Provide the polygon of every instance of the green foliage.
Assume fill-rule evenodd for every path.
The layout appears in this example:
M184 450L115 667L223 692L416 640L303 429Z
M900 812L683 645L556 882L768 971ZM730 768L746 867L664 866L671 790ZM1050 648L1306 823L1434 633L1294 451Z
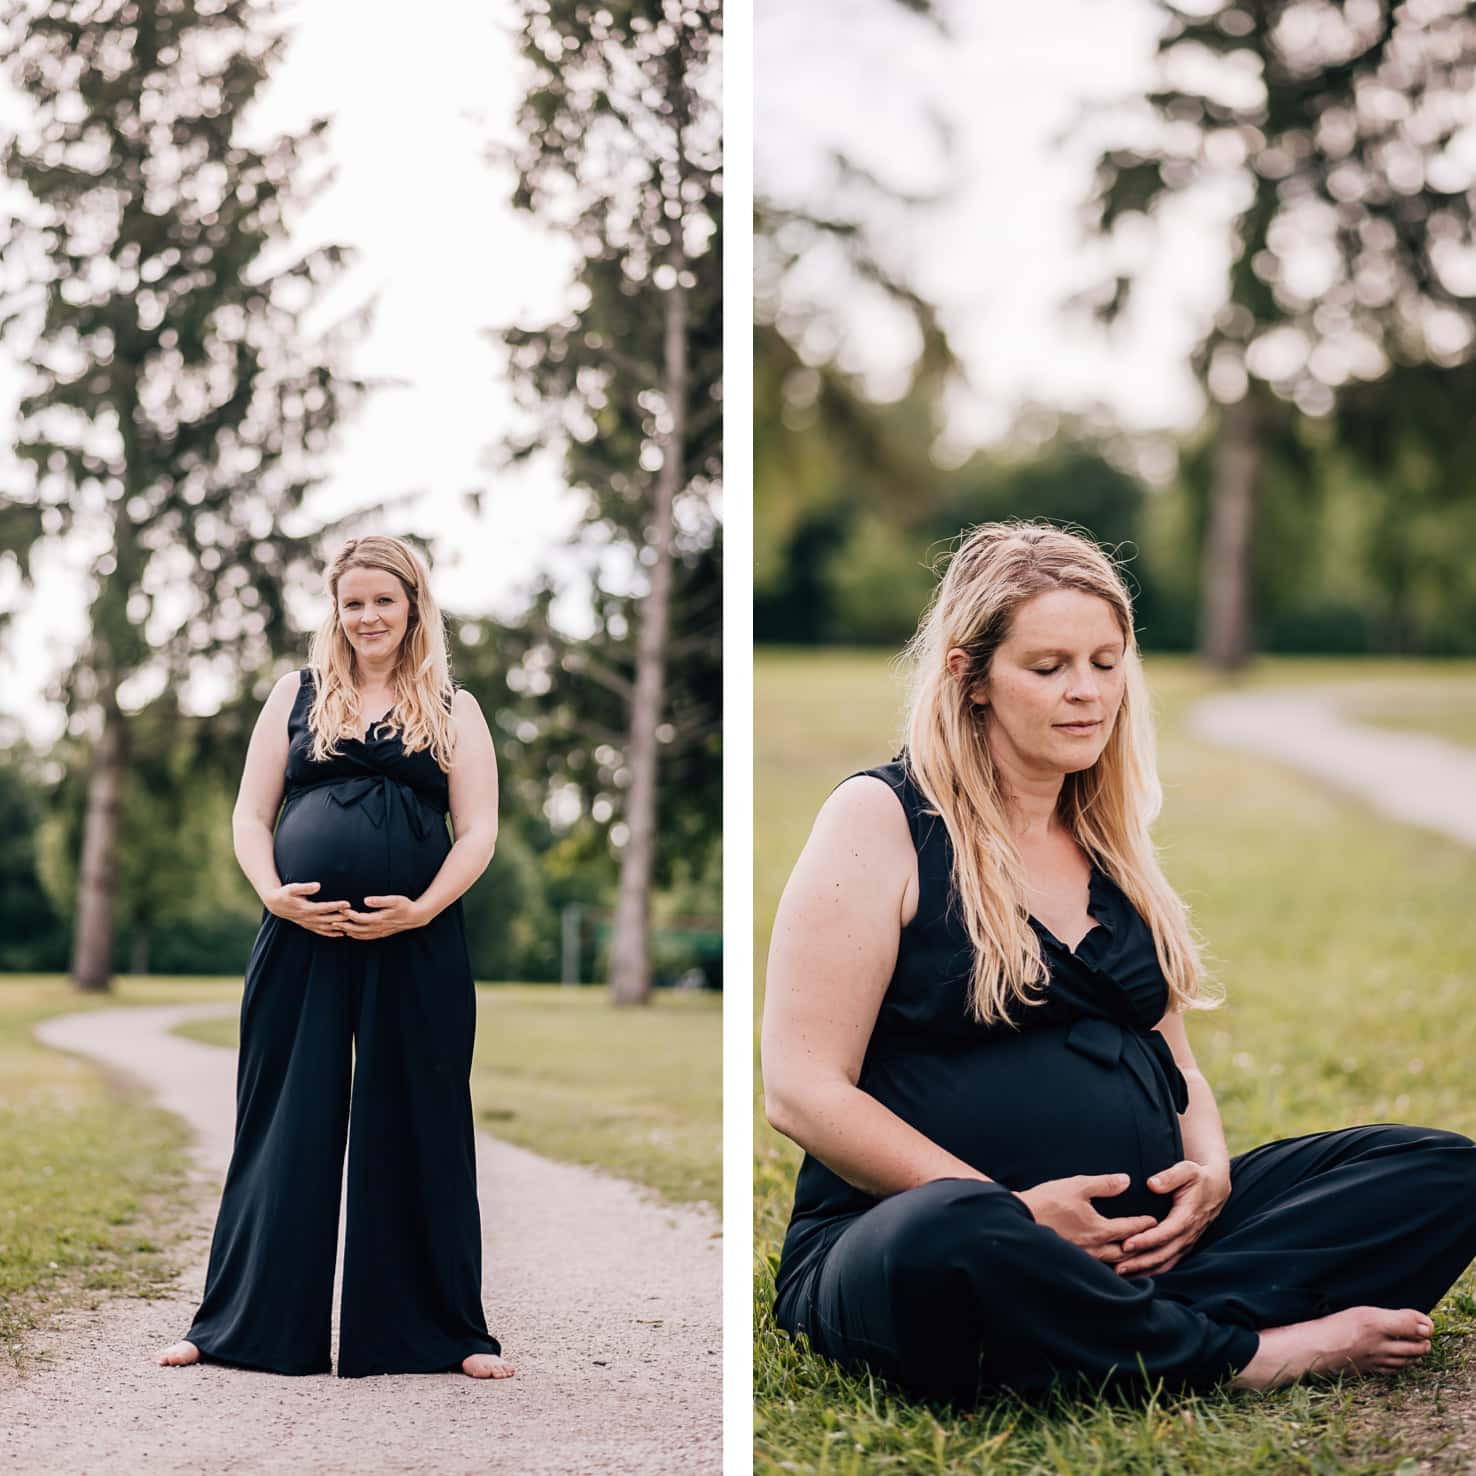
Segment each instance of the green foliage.
M1160 0L1159 82L1138 105L1119 109L1137 142L1107 147L1099 157L1088 215L1113 254L1124 219L1161 216L1207 194L1235 201L1224 302L1196 349L1193 362L1213 402L1254 402L1268 519L1249 581L1258 593L1264 641L1272 648L1468 652L1475 597L1470 560L1476 439L1469 407L1476 362L1476 293L1453 242L1470 238L1476 176L1457 146L1476 62L1476 16L1469 7L1423 8L1387 0L1359 7L1280 0L1248 7L1229 0L1192 12ZM1273 571L1283 507L1312 469L1317 493L1340 485L1352 465L1378 490L1356 559L1372 585L1357 601L1317 601L1305 584L1281 611L1266 606L1285 586ZM1098 297L1099 314L1110 321L1126 307L1134 282L1149 266L1117 271ZM1330 417L1334 443L1309 469L1306 452L1318 435L1302 417ZM1320 528L1298 517L1293 559L1316 560Z
M111 529L111 544L94 566L89 643L64 682L68 703L83 708L146 665L181 680L195 663L225 655L248 672L265 666L293 638L284 598L290 580L318 572L298 510L339 417L364 388L334 367L348 330L312 340L303 319L348 254L335 244L295 256L282 251L291 223L325 181L303 182L304 165L324 145L326 119L259 145L246 143L240 123L286 46L267 0L226 0L204 11L185 0L153 0L102 9L70 0L19 0L4 11L9 71L30 105L30 116L0 154L5 173L27 196L3 243L17 283L4 300L4 329L31 373L14 450L33 471L31 485L10 489L3 543L26 570L33 541L66 534L77 524ZM182 619L176 613L181 592L191 597Z
M1226 199L1234 210L1223 307L1209 324L1193 363L1213 402L1258 397L1262 492L1249 581L1255 645L1274 651L1476 653L1476 420L1468 413L1476 386L1476 296L1459 246L1472 232L1471 168L1455 141L1476 60L1476 19L1469 7L1343 6L1320 0L1187 7L1161 0L1158 78L1144 95L1114 100L1089 119L1102 149L1087 210L1108 262L1095 307L1109 322L1123 312L1155 260L1136 251L1143 221ZM755 392L756 637L772 643L897 643L936 541L999 511L1080 523L1105 545L1133 544L1140 630L1151 649L1190 650L1197 640L1218 420L1214 415L1181 445L1178 475L1129 496L1111 488L1115 472L1137 460L1111 431L1066 425L1042 440L1024 418L1001 447L955 469L931 458L951 370L949 344L933 307L888 274L871 216L911 204L837 160L835 188L806 215L761 201L756 228ZM848 285L840 303L878 286L913 331L918 348L907 383L883 404L835 362L844 320L796 300L796 266L820 260ZM1106 506L1062 472L1071 459L1098 462ZM992 465L1012 494L992 495L979 474Z
M678 291L684 302L688 371L682 410L684 475L677 499L680 552L699 555L717 536L710 501L721 476L721 145L716 97L721 8L715 0L646 0L597 10L577 0L541 0L526 7L521 46L528 83L518 120L521 141L510 159L518 175L513 203L563 230L577 255L570 311L551 323L500 332L527 423L501 447L513 459L547 446L561 454L569 484L585 495L584 515L592 545L620 544L637 556L649 541L655 475L660 466L668 384L665 358L669 300Z
M524 10L521 50L528 79L510 161L516 173L514 204L563 230L576 258L569 310L551 323L502 329L509 371L525 420L499 447L509 461L553 451L584 502L579 534L589 571L594 630L574 640L549 617L555 591L546 580L520 633L508 680L527 699L514 736L543 754L562 803L604 834L621 856L625 938L616 951L622 1000L640 998L649 980L644 928L650 887L690 847L715 857L720 827L721 555L716 499L721 480L722 190L719 90L721 0L648 0L597 9L577 0L531 0Z
M20 768L0 764L0 832L6 839L0 854L0 972L33 968L60 969L65 965L66 937L61 914L44 887L38 871L36 832L41 812L32 787L26 783Z
M1229 0L1190 13L1170 0L1159 0L1158 85L1132 110L1151 142L1109 146L1099 156L1090 213L1096 228L1109 240L1125 217L1162 215L1176 201L1211 186L1237 200L1225 305L1198 349L1197 364L1221 399L1238 399L1229 386L1249 372L1308 414L1326 414L1342 384L1378 380L1392 367L1453 368L1469 358L1476 295L1467 290L1445 241L1468 235L1472 224L1471 169L1452 151L1476 62L1476 17L1461 7L1425 9L1384 0L1358 8L1275 0L1248 8ZM1316 277L1299 271L1296 256L1315 247L1322 257ZM1272 352L1269 334L1282 329L1287 352ZM1127 303L1114 281L1112 311Z

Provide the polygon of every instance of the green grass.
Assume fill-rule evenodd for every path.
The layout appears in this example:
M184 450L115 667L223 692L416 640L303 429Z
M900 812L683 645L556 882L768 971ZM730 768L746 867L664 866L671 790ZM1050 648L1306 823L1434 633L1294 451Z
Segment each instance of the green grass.
M1467 682L1442 680L1400 682L1392 691L1380 684L1356 690L1343 707L1348 716L1362 723L1399 730L1432 734L1476 751L1476 693Z
M604 988L565 989L547 986L483 985L478 988L479 1010L471 1089L478 1123L492 1134L554 1158L594 1166L647 1185L672 1200L721 1202L721 997L713 993L656 992L648 1009L612 1010ZM188 1023L179 1033L214 1044L236 1048L238 1020L226 1019Z
M87 1061L37 1045L30 1034L36 1022L59 1013L121 1005L149 1004L212 996L198 981L121 981L112 995L83 995L57 976L0 976L0 1350L17 1366L23 1361L24 1335L61 1307L94 1306L103 1295L150 1295L175 1274L170 1254L181 1209L186 1208L187 1130L176 1117L148 1104L144 1093L101 1074Z
M1390 1118L1476 1132L1469 1064L1476 1053L1476 938L1470 925L1476 853L1377 818L1331 790L1278 765L1194 743L1180 729L1186 704L1216 684L1186 661L1157 659L1147 669L1158 720L1165 807L1157 831L1167 873L1189 903L1228 1003L1189 1022L1196 1053L1218 1095L1232 1152L1277 1137ZM1436 1351L1423 1369L1398 1381L1299 1388L1267 1396L1173 1397L1140 1407L1100 1400L1057 1400L1041 1409L1006 1400L963 1414L919 1404L796 1349L771 1322L772 1274L790 1205L799 1151L767 1127L755 1076L755 1470L814 1472L937 1471L1187 1473L1386 1471L1438 1452L1446 1386L1470 1382L1467 1335L1476 1322L1471 1272L1437 1311ZM821 800L838 780L895 753L899 694L884 656L872 653L760 652L756 661L755 1008L761 1007L761 972L777 898ZM1476 705L1476 664L1262 661L1240 685L1347 682L1376 692L1383 711L1440 683Z

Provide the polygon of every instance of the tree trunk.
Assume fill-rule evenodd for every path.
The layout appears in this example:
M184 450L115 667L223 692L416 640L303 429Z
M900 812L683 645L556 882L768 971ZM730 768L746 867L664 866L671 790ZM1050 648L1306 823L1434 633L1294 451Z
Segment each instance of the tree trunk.
M104 728L96 746L88 783L71 971L75 984L82 990L105 992L110 988L113 904L115 892L117 827L126 756L124 719L109 695L103 702Z
M1209 519L1203 554L1201 586L1200 657L1210 667L1229 672L1243 667L1251 654L1251 587L1257 505L1260 496L1263 460L1259 409L1252 389L1225 410L1213 458Z
M624 816L629 833L622 854L610 965L612 1002L621 1005L646 1003L651 989L649 922L651 878L655 856L658 744L657 733L665 698L666 657L673 576L673 504L683 480L684 415L687 390L687 303L678 259L678 279L669 290L666 305L663 396L670 420L663 442L663 460L656 479L650 589L642 602L627 757L631 775Z

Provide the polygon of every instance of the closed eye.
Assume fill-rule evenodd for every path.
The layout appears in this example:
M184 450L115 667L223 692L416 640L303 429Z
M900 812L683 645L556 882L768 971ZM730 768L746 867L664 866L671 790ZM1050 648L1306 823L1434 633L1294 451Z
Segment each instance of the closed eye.
M1064 663L1060 663L1047 668L1031 668L1035 673L1044 676L1052 675L1061 670ZM1098 670L1111 671L1116 669L1115 664L1094 663L1093 664Z

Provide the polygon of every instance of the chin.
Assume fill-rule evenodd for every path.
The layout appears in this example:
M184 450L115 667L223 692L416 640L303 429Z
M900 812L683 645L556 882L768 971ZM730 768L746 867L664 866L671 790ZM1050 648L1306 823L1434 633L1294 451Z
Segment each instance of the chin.
M1067 749L1067 753L1055 755L1057 764L1067 773L1081 772L1090 768L1098 762L1106 746L1102 744L1088 748L1083 745L1077 744Z

